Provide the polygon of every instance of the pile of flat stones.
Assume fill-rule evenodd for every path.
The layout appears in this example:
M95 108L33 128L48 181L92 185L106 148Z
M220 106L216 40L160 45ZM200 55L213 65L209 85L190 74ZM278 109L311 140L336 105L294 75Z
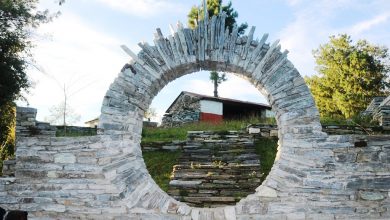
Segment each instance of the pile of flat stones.
M55 126L51 126L49 123L36 121L36 119L37 109L33 108L25 107L17 107L16 114L16 129L17 137L29 137L33 136L50 137L54 137L56 134L56 128Z
M7 160L3 161L2 174L3 178L4 177L14 176L15 174L16 160L12 159L14 160Z
M186 141L175 140L173 141L164 141L146 142L142 142L141 145L142 152L159 151L173 151L182 150L184 145L186 145Z
M277 125L265 124L249 124L246 128L246 130L248 133L253 135L257 137L277 137L278 135L278 129Z
M259 156L255 151L254 141L250 135L235 131L231 131L222 133L206 131L189 131L187 143L183 148L183 152L179 160L179 164L174 166L168 192L169 195L192 206L199 207L216 207L234 204L244 197L255 192L255 190L261 183L260 161Z

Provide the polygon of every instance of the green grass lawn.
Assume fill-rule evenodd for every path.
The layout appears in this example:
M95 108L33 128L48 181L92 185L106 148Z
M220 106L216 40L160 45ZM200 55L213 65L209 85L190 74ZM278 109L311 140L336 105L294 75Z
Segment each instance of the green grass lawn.
M159 128L161 127L154 128L144 127L142 133L142 142L146 143L148 142L163 141L182 140L186 140L187 135L187 131L200 131L204 130L217 131L221 131L238 130L245 129L247 125L252 124L260 123L272 124L276 124L275 119L267 119L265 120L257 118L250 118L245 120L236 120L224 121L220 123L210 123L202 122L185 124L179 127L165 128Z
M187 131L199 130L224 131L245 129L248 124L248 121L228 121L220 124L200 123L188 124L181 127L169 128L144 128L142 134L142 143L159 142L163 141L186 140L187 135ZM171 152L159 151L152 152L143 152L144 160L148 170L154 180L164 191L168 191L168 186L170 179L171 173L173 169L173 165L177 164L178 158L182 155L180 151ZM264 173L263 180L268 175L273 165L277 149L277 138L263 138L255 143L256 147L256 151L259 155L261 163L261 172Z
M173 164L174 166L177 162L178 158L180 157L181 153L180 151L169 152L161 151L157 151L153 152L143 152L143 157L148 170L150 174L154 180L159 186L162 190L166 191L168 190L168 186L170 179L171 173L173 169Z
M263 174L262 181L263 181L269 173L274 163L276 154L277 152L277 139L275 138L261 138L255 142L256 152L259 156L260 157L261 171L264 175Z

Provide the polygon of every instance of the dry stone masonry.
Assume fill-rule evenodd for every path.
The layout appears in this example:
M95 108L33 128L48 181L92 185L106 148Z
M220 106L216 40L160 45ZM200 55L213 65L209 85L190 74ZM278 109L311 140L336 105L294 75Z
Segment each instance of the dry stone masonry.
M50 136L54 137L56 133L56 127L52 126L48 123L42 122L37 121L36 118L37 110L33 108L25 107L17 107L16 114L16 128L17 138L21 137L42 136Z
M140 42L141 51L137 55L127 50L132 59L122 70L111 85L103 99L99 128L99 135L90 137L67 138L49 137L35 137L17 138L15 178L0 178L0 206L7 209L27 210L31 219L230 219L390 219L390 197L389 136L376 140L366 138L354 139L350 136L329 135L321 131L318 111L308 88L297 70L287 58L287 51L281 52L279 42L267 43L267 34L257 39L252 26L247 35L238 36L236 26L231 34L225 27L226 13L201 21L193 31L179 23L171 35L164 37L158 28L152 45ZM140 145L143 115L155 95L167 84L175 79L201 69L231 72L248 80L265 96L276 114L279 142L278 153L274 166L264 182L257 188L255 193L244 198L235 205L215 208L195 208L173 199L158 187L147 172L142 156Z
M380 126L381 126L386 130L390 130L390 96L386 97L375 97L371 102L367 108L363 113L364 115L368 115L372 117L374 121L378 121Z
M176 114L165 114L163 118L162 119L162 126L169 127L177 126L182 124L185 123L196 122L200 120L200 106L199 97L194 96L187 93L183 94L185 95L179 97L176 101L177 104L172 106L172 107L169 112L173 112Z
M235 131L223 132L197 131L189 131L187 142L179 159L179 164L175 165L173 171L169 187L168 194L179 201L183 201L192 206L199 207L217 207L229 205L233 205L242 198L254 193L256 188L260 185L262 176L259 157L256 153L252 136L247 134Z

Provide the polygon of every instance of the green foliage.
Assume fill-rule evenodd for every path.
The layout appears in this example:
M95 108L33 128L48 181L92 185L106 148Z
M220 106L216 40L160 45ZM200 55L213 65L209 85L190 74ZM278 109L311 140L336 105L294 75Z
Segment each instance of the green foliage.
M215 71L211 71L210 74L210 80L217 83L218 85L227 80L226 75L225 73L224 73L220 75L219 74L219 73Z
M14 157L15 145L15 132L16 120L15 122L16 116L16 108L14 103L10 102L7 103L2 105L0 105L0 117L1 115L0 122L0 172L1 174L3 160L6 160Z
M360 40L353 44L350 35L331 36L328 43L320 46L318 50L312 51L316 60L318 75L304 78L308 84L315 99L318 108L322 117L337 117L352 118L364 110L373 97L388 95L389 84L386 80L386 75L389 70L389 56L387 48L369 44L366 40Z
M255 142L256 152L260 157L261 171L264 174L261 179L264 181L266 177L269 173L274 163L277 151L277 139L275 138L261 138Z
M36 11L36 5L38 4L38 0L2 0L0 3L0 70L0 105L2 105L9 101L13 101L21 97L21 91L30 87L26 73L27 65L33 62L30 51L31 47L33 46L30 38L33 29L37 27L42 23L47 22L52 18L47 10L45 11Z
M150 174L159 187L165 191L167 191L169 186L170 177L174 166L178 161L179 156L180 158L181 152L179 151L172 152L158 151L154 151L152 152L143 152L144 161ZM277 139L271 138L262 138L255 142L256 152L260 157L261 168L260 172L264 174L262 177L262 182L269 173L274 163L277 150ZM225 165L220 161L214 161L213 165L220 168ZM212 176L212 173L208 173L208 175ZM197 165L192 165L195 167ZM183 191L183 196L185 193Z
M207 2L207 6L208 16L211 17L215 15L219 14L220 9L225 12L227 16L225 21L225 25L229 30L229 32L232 32L234 25L236 25L236 18L238 17L238 13L232 7L232 3L230 2L229 1L228 5L222 6L222 0L208 0ZM188 23L189 27L194 29L197 25L197 22L203 20L204 18L204 11L202 7L203 6L193 6L190 10L190 11L187 17L188 17ZM238 26L238 34L243 34L248 26L247 23L244 23Z
M57 126L56 135L56 137L73 137L88 136L92 136L97 135L97 129L95 128L87 128L79 129L72 127L67 126L66 133L64 127L65 126Z
M219 74L219 73L215 71L211 71L210 74L210 80L213 82L214 86L214 97L218 97L218 88L219 84L221 84L223 82L227 80L226 75L225 73L224 73L220 75Z
M362 115L358 114L360 115L356 115L349 119L345 119L345 118L341 116L331 117L321 117L321 119L320 120L322 125L338 125L357 126L365 127L374 126L379 126L379 125L378 121L374 121L371 116L366 115Z
M26 74L26 70L29 64L34 63L30 51L33 45L31 39L32 30L36 28L42 23L49 22L54 15L49 15L49 11L37 11L36 7L39 0L1 0L0 3L0 140L1 154L0 159L3 160L13 156L15 147L15 108L13 101L22 97L21 92L27 89L30 85ZM60 0L58 4L62 4L64 0Z
M248 118L248 119L224 121L220 123L215 123L201 122L191 123L185 124L179 127L165 128L158 127L156 128L145 127L142 131L142 143L161 141L186 140L187 135L187 131L197 131L208 130L224 132L231 130L238 130L245 129L248 124L276 124L275 119L264 119L257 117L252 118Z
M179 156L180 158L181 152L179 151L171 152L159 151L155 151L153 152L143 152L143 156L147 169L154 180L157 184L162 190L167 191L168 189L170 178L173 168L173 167L178 161Z

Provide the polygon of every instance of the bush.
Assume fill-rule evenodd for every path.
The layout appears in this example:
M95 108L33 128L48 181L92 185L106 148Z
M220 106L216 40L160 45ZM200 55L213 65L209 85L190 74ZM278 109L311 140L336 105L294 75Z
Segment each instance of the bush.
M14 157L15 145L15 137L16 115L16 108L14 103L10 102L0 106L0 174L2 170L2 165L4 160L10 159Z
M378 122L373 120L372 117L373 116L363 115L358 115L346 120L345 118L341 116L337 117L321 117L321 119L320 120L322 125L339 125L358 126L364 127L373 126L379 126L379 124Z

